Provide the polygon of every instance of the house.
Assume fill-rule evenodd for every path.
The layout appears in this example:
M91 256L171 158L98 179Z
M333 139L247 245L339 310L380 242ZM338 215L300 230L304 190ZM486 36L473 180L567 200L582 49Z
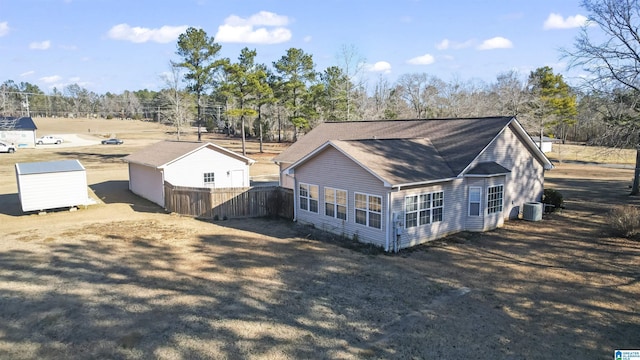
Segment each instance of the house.
M36 211L42 211L50 209L87 205L94 202L88 197L86 170L78 160L62 160L58 161L21 163L15 164L15 168L20 202L23 212Z
M532 138L536 146L540 148L542 152L546 153L551 152L553 147L553 143L557 142L560 140L559 139L547 137L548 136L543 136L542 139L542 143L540 140L540 136L532 136Z
M410 247L460 231L486 231L502 226L505 220L518 218L525 203L542 200L544 171L553 168L551 162L540 150L515 117L489 117L485 118L346 122L320 124L273 160L281 166L281 184L293 186L295 197L295 221L312 224L317 228L351 237L382 247L387 251Z
M0 140L13 144L18 148L35 148L36 136L36 132L37 128L32 118L30 117L0 117Z
M123 158L129 165L129 188L132 192L161 206L165 207L164 188L164 183L167 182L175 186L192 187L229 188L250 187L249 168L255 161L212 143L169 141L161 141Z

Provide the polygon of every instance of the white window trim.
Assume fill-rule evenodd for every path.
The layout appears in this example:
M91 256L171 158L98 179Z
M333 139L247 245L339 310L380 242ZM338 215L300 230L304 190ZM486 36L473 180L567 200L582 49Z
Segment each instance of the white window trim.
M364 193L358 192L354 192L354 222L356 225L365 226L373 229L382 230L383 224L383 200L382 196ZM369 204L370 202L369 198L371 197L380 198L380 212L371 211ZM370 216L368 215L371 213L380 214L380 227L375 227L370 225L369 220ZM366 196L366 209L362 209L357 207L357 203L356 198L358 195L362 195ZM357 218L356 213L359 210L366 212L366 224L362 224L357 222Z
M468 216L476 217L480 217L483 213L482 208L482 187L480 186L471 186L469 187L468 200ZM472 202L471 199L471 194L472 190L476 190L476 188L479 192L479 200L476 202ZM471 204L473 203L477 203L478 205L478 214L471 214Z
M348 192L347 190L330 187L324 187L324 192L323 197L325 205L324 212L325 216L331 217L339 220L346 221L348 220ZM345 210L345 220L338 217L338 205L337 198L338 200L337 192L339 191L345 193L345 202L344 206ZM334 198L332 203L333 205L334 215L330 216L326 214L326 199L327 189L334 190Z
M504 210L504 184L495 184L497 185L492 185L487 187L487 193L486 191L487 201L487 215L498 214L502 213ZM491 205L490 207L489 193L489 189L494 188L498 188L496 187L501 187L502 189L501 194L502 194L501 198L500 207L500 211L490 212L492 213L489 212L492 207Z
M312 184L304 183L300 182L298 186L298 196L299 202L298 209L312 213L318 214L320 209L320 201L319 186ZM314 199L310 196L311 194L311 187L316 187L318 190L318 199ZM317 211L311 211L311 200L315 200L317 203ZM307 191L308 196L303 197L300 192L300 187L302 187L305 186ZM303 198L306 203L307 209L302 208L302 204Z
M215 185L215 172L204 172L203 175L203 184L206 186L210 186ZM211 174L213 179L213 181L206 181L208 173L209 174Z
M409 195L405 195L404 210L404 222L406 228L411 228L434 224L434 223L444 221L444 193L443 189L438 191ZM407 197L416 197L418 198L417 202L418 206L416 211L407 212ZM420 195L430 195L429 205L429 209L421 209L419 203L420 205ZM407 221L407 214L413 212L417 213L417 225L409 227ZM420 210L429 210L429 223L420 224ZM442 194L442 206L433 207L434 198L434 194ZM441 207L443 215L443 220L434 221L434 209L440 209Z

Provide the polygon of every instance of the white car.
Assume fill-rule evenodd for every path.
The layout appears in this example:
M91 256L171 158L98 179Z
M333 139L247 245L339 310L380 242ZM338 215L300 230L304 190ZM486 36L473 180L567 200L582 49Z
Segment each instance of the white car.
M0 141L0 152L12 153L16 151L16 149L14 145L3 142Z
M36 144L40 145L47 144L60 144L64 141L61 138L50 135L45 135L47 136L43 136L36 140Z

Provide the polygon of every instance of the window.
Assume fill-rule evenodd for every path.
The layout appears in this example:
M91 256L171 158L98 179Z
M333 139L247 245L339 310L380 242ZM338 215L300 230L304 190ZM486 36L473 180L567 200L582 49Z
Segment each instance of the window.
M436 192L432 193L408 196L405 199L405 227L408 228L428 224L434 222L442 221L443 217L443 192Z
M355 219L356 223L379 229L381 229L381 221L382 199L381 197L359 193L355 193Z
M483 190L479 187L470 187L469 190L469 216L480 216L481 198L481 190Z
M487 206L488 214L497 213L502 212L503 208L503 185L488 187L487 192Z
M212 172L208 172L210 173L204 173L204 184L207 185L211 185L215 183L215 174Z
M299 197L300 209L305 210L312 212L318 213L318 208L319 190L317 185L312 185L301 183L299 186Z
M324 188L325 202L325 215L343 220L347 220L347 191L330 188Z

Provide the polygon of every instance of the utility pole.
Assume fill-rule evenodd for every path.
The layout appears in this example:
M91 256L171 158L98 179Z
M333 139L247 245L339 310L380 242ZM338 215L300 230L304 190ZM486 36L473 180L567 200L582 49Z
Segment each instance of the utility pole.
M26 93L23 95L25 96L25 100L22 104L25 109L26 109L27 117L30 117L29 102L28 98L28 94Z

